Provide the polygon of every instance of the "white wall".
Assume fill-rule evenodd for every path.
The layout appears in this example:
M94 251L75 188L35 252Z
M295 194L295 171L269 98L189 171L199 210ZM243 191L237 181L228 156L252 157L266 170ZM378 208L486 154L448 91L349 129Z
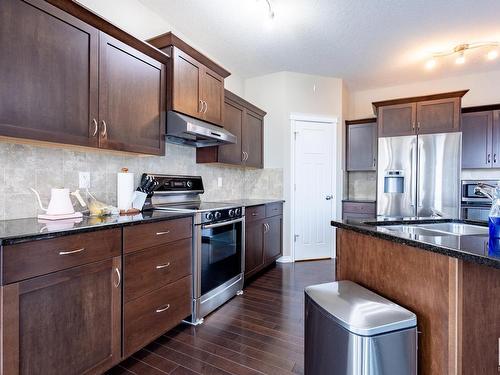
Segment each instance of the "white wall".
M342 150L343 129L342 125L345 88L341 79L288 72L279 72L263 76L253 78L245 80L245 95L246 99L263 109L268 113L265 120L265 158L264 163L266 168L283 168L283 180L284 198L286 202L284 210L284 255L289 257L291 246L290 240L291 234L290 199L291 175L291 168L290 147L291 143L290 120L290 114L295 113L311 114L317 116L338 118L339 122L337 137L337 148ZM337 212L340 212L340 201L343 185L342 173L341 172L336 180L339 200ZM338 170L341 171L343 161L338 157Z
M121 28L140 39L145 40L164 33L171 31L186 42L222 66L227 68L224 62L200 46L194 41L189 39L175 27L168 17L162 17L145 6L137 0L79 0L77 1L117 26ZM235 72L230 72L233 73L225 81L225 87L238 95L243 95L244 91L244 83L242 78Z
M377 88L351 92L349 103L349 119L365 118L374 116L371 103L375 101L397 98L415 96L467 89L471 90L463 97L463 106L474 106L478 105L500 103L500 71L493 71L489 72L458 76L443 79L424 81L409 84Z

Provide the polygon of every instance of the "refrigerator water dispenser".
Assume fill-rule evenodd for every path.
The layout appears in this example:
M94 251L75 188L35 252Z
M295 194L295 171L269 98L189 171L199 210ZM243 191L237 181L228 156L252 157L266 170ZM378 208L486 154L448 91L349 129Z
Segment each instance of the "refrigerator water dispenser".
M384 193L389 193L404 194L404 174L402 170L391 170L385 172L384 179Z

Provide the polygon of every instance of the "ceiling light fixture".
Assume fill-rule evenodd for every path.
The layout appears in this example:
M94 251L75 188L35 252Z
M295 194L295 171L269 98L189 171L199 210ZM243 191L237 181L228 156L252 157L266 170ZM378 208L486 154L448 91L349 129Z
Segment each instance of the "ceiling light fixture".
M488 60L493 60L498 56L498 52L496 48L500 47L500 42L490 41L486 42L466 43L460 44L450 49L436 52L432 53L430 59L425 63L425 67L428 69L434 68L436 64L436 60L440 58L453 55L457 55L455 63L460 65L465 63L465 51L480 48L491 48L487 55Z
M494 49L492 50L490 50L487 55L487 59L489 60L493 60L497 58L499 54L498 55L498 50Z
M461 65L465 63L465 55L463 51L462 52L461 51L455 60L455 63L459 65Z

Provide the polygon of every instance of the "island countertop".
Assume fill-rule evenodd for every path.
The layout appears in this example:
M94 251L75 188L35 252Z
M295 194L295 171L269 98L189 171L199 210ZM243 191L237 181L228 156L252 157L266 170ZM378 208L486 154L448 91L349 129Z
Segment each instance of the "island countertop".
M489 241L489 237L487 234L465 235L460 236L451 234L436 236L431 236L387 229L391 225L405 225L424 224L447 223L461 223L481 226L487 228L487 223L464 220L417 218L409 218L400 220L376 221L376 219L360 220L331 220L332 226L383 239L404 245L410 246L424 250L467 261L500 269L500 242Z

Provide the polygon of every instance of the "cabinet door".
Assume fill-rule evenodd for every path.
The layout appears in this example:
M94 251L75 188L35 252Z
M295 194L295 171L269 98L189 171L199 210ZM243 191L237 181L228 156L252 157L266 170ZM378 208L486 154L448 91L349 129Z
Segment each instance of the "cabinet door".
M380 107L378 112L378 125L379 137L402 136L416 134L416 103L407 103L403 104L393 105Z
M100 146L109 149L154 154L164 154L165 141L164 137L166 124L165 119L165 66L153 59L115 39L101 32L100 46L99 103L100 135Z
M266 220L267 226L264 237L264 259L266 262L278 258L282 253L282 216L275 216Z
M203 118L207 121L221 126L223 125L224 103L224 79L208 68L203 68L201 77L202 99L205 103Z
M461 109L460 105L461 101L460 98L449 98L437 100L425 101L417 103L417 128L419 134L439 133L450 132L455 132L460 130L460 115Z
M369 123L367 124L362 124L348 125L348 131L347 138L348 136L347 157L347 171L367 171L376 170L376 148L377 130L376 123Z
M173 67L172 92L172 109L179 112L198 118L202 118L201 88L200 79L203 67L200 63L175 47L172 50Z
M263 264L264 258L263 249L264 238L263 240L264 226L264 220L258 220L256 221L246 223L245 234L245 277L247 277L260 268Z
M0 80L1 84L0 97L0 135L7 136L88 146L97 146L97 137L93 134L96 128L98 97L97 89L98 83L98 31L92 27L41 0L2 0L0 15Z
M218 161L222 163L235 164L237 165L242 164L243 159L242 152L242 129L244 114L244 108L237 104L227 100L224 107L224 128L237 137L236 143L227 145L219 146L218 151Z
M493 111L485 111L483 112L474 112L462 114L462 168L490 168L492 159L491 157L492 151Z
M263 118L252 112L247 110L244 111L243 132L242 136L243 140L243 150L246 154L244 161L245 165L250 167L263 168Z
M20 374L63 374L102 373L120 360L121 350L121 288L119 275L121 268L121 257L111 259L42 276L2 287L2 316L3 340L10 345L3 346L2 374Z
M492 165L495 169L500 167L500 110L495 110L497 111L493 111L493 120L492 143L492 151L493 155L492 160Z

